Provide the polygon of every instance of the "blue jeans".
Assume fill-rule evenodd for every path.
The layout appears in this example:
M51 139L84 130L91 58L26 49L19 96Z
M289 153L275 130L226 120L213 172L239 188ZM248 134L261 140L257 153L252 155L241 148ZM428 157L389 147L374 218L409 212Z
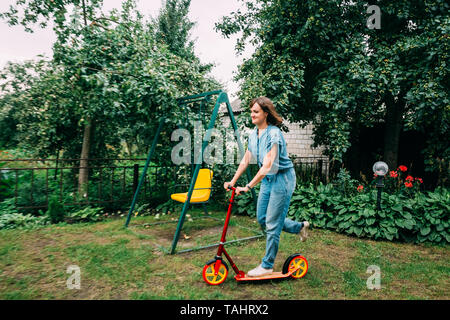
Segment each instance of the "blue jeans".
M257 203L257 219L262 228L266 230L266 250L265 255L262 260L262 267L268 269L272 269L278 250L280 235L282 230L289 233L299 233L303 226L303 222L296 222L286 218L288 212L290 201L296 185L296 176L294 167L271 176L269 175L262 180Z

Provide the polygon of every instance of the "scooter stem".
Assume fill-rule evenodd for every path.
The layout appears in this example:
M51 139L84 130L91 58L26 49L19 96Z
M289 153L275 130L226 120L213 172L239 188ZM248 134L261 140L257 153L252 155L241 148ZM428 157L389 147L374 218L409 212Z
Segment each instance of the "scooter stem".
M234 203L234 199L236 188L234 187L229 186L228 188L232 190L232 194L230 199L228 209L223 231L221 238L221 243L225 243L226 241L226 235L230 218L231 217L232 205Z
M229 262L230 262L231 266L237 275L241 275L241 277L244 273L238 269L238 268L224 248L224 245L226 241L226 234L228 229L228 225L230 220L232 208L232 205L234 201L234 199L236 188L229 186L228 188L232 190L232 192L226 218L220 243L218 248L217 257L216 255L217 260L215 266L215 272L216 276L219 270L220 260L222 259L222 255L223 253Z

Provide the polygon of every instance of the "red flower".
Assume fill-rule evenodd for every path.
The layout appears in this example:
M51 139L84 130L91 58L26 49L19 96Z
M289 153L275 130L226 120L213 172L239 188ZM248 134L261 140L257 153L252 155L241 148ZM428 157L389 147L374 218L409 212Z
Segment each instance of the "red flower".
M404 182L405 186L409 188L413 186L411 182L405 182L405 184Z
M397 171L390 171L390 177L395 178L398 176L398 175Z
M424 181L420 178L417 178L416 176L415 180L422 184L423 182Z
M407 171L407 167L403 165L400 165L398 168L400 171L405 172Z
M364 187L361 185L360 184L357 188L357 191L361 192L362 191Z
M405 179L405 180L410 182L414 181L414 178L410 175L408 175Z
M374 173L374 176L372 177L376 178L378 175Z

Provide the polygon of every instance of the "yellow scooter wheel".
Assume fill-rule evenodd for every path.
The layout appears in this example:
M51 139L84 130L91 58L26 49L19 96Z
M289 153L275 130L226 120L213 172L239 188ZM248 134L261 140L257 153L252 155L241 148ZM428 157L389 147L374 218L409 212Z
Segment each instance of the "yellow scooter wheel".
M291 277L296 279L301 278L306 275L308 268L308 263L306 259L306 258L299 254L292 254L286 261L283 267L283 273L285 274L292 271L293 270L297 269L296 271L291 274Z
M205 282L211 285L218 285L222 283L226 280L228 273L228 267L226 263L221 260L218 260L214 259L207 262L203 269L202 275ZM217 260L218 266L218 270L217 275L215 272L216 262Z

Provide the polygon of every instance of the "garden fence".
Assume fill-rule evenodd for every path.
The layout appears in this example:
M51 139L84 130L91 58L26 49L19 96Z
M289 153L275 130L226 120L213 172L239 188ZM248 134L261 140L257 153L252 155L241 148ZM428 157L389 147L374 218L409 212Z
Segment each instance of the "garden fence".
M134 193L137 187L139 178L145 163L146 158L107 158L89 159L87 168L76 165L81 159L2 159L3 165L8 165L0 168L0 202L8 198L14 198L14 205L17 210L34 211L47 208L51 197L55 197L66 206L105 206L118 209L127 209L132 201ZM169 198L168 189L182 185L180 181L188 182L194 165L170 166L165 166L150 164L141 193L140 199L153 199L152 203L165 202ZM328 159L320 157L295 158L294 164L298 182L310 182L316 185L321 182L328 183L330 178L329 171ZM89 172L89 178L88 187L85 194L78 195L78 176L80 168L86 168ZM221 188L222 184L214 183L213 191ZM232 167L224 179L238 167L232 164ZM253 174L256 174L256 168L251 168ZM215 173L215 178L221 175Z

